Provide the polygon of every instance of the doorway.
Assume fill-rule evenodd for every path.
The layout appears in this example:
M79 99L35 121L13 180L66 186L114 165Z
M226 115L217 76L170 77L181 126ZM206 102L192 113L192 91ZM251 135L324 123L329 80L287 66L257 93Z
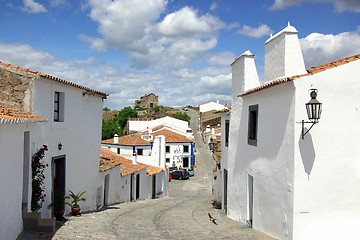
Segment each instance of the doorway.
M62 193L65 197L66 193L65 191L66 189L66 182L65 184L66 178L66 158L64 154L63 156L53 157L52 160L52 165L53 185L53 190L52 199L54 203L53 211L59 207L56 204L55 197L59 195L59 193Z
M136 196L135 198L136 200L139 199L140 195L140 174L137 174L136 177Z
M133 195L133 188L134 174L131 174L130 179L130 201L133 201L134 200Z
M188 157L184 157L183 160L183 166L184 168L188 168L189 166L189 158Z
M253 178L249 173L248 175L248 179L247 194L247 198L248 214L247 221L249 226L252 226L253 222L253 188Z
M226 214L227 212L227 188L228 182L227 184L228 180L228 173L227 169L224 169L224 180L223 185L224 183L224 189L223 187L224 191L223 195L224 197L224 210Z
M153 175L152 180L152 198L154 199L156 196L156 175L157 174Z
M110 176L108 173L105 177L104 182L104 190L103 205L104 206L108 205L108 201L109 189L109 181Z
M30 132L31 131L28 131L24 132L23 154L23 184L22 199L22 203L28 203L29 182L30 176Z

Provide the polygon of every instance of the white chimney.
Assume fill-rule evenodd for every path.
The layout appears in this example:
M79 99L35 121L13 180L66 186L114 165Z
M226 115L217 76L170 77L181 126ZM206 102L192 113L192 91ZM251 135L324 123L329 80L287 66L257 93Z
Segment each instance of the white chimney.
M207 125L205 131L206 132L210 132L211 131L210 126L211 125Z
M273 36L271 36L265 43L265 69L264 78L265 82L274 80L278 78L289 77L297 75L306 73L304 61L298 36L296 28L292 26L288 22L288 26Z
M148 135L151 135L152 133L152 128L150 127L148 127Z
M114 143L118 143L118 135L116 133L114 136L113 142L114 140Z
M247 50L231 64L232 68L232 103L236 100L238 95L250 89L260 86L260 84L255 63L254 59L254 55L248 50Z
M211 130L211 134L214 135L215 135L215 128L212 128Z
M133 153L132 161L133 162L131 163L136 165L137 163L137 154L135 153Z

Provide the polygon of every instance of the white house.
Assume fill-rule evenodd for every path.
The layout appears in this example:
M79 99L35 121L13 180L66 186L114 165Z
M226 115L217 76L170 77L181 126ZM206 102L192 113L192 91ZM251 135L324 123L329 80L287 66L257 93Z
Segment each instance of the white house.
M306 70L305 69L296 28L288 26L265 42L265 83L260 86L253 56L248 50L232 63L233 73L233 99L229 127L229 142L223 153L221 169L223 173L223 208L227 208L227 214L230 218L250 224L254 228L281 239L358 239L357 227L360 223L360 189L356 187L360 181L360 168L359 161L360 127L356 124L360 121L359 98L360 54ZM313 126L309 124L302 124L302 120L308 121L305 106L309 99L309 89L317 89L318 93L317 99L322 103L322 111L320 121ZM302 133L312 128L304 137Z
M168 197L168 170L164 168L156 167L150 165L137 162L134 155L134 159L128 159L123 156L119 155L108 149L101 148L100 172L104 175L105 182L105 192L104 205L124 202L141 199L149 199L159 197ZM112 174L114 171L116 175Z
M49 165L45 170L45 190L46 198L40 211L42 219L50 219L54 216L52 210L47 207L54 200L54 193L61 192L68 194L69 190L75 192L86 191L85 197L87 201L81 203L82 212L96 209L103 194L99 191L103 184L99 170L99 152L100 148L103 101L107 96L106 94L72 82L39 72L0 62L0 78L1 86L0 93L1 97L0 103L48 119L48 121L40 124L28 124L18 130L24 132L19 136L22 147L15 145L4 147L0 157L1 162L10 160L3 157L10 155L14 157L19 164L20 169L24 169L19 176L20 182L16 182L22 190L22 201L25 213L30 212L31 182L31 172L30 163L32 154L44 144L48 145L48 150L45 155L44 161ZM16 229L22 229L22 223L18 221ZM11 125L5 125L1 128L11 129ZM14 205L14 208L20 208L20 205ZM70 209L67 207L67 214ZM0 144L5 146L5 142ZM10 172L6 174L16 174Z
M0 104L0 164L1 162L0 175L3 181L0 181L0 190L2 193L2 203L0 206L0 212L2 216L7 216L0 219L0 239L16 239L17 235L23 230L22 207L22 202L28 198L29 186L30 185L22 183L27 181L21 176L29 174L29 166L25 167L24 161L29 163L30 151L31 150L28 145L24 145L24 142L29 141L30 133L43 123L40 123L48 120L44 118L35 116L16 109L4 106Z
M151 133L152 129L159 126L166 126L181 134L183 134L189 137L189 138L193 137L192 131L187 121L180 120L172 117L166 116L161 118L156 119L132 118L128 120L128 132L131 133L142 131L148 131Z
M199 105L199 112L201 113L211 111L216 111L221 110L227 108L225 105L221 104L217 101L218 102L214 102L210 101L212 102L207 102Z
M163 125L159 126L155 126L151 131L146 130L141 132L136 133L119 137L115 136L113 139L103 140L102 143L102 147L110 149L112 151L122 155L129 155L131 156L136 154L138 163L139 162L159 167L163 167L163 165L158 163L158 161L164 162L162 160L158 160L162 158L153 151L159 148L155 147L154 149L156 138L163 136L163 140L158 139L164 144L165 156L165 166L170 167L192 167L195 163L195 147L193 138L189 138L169 127Z

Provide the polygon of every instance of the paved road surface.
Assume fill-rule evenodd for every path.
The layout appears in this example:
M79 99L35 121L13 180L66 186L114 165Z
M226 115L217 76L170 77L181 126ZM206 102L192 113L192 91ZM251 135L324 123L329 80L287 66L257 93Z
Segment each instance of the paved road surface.
M264 234L254 230L240 223L227 218L222 211L212 207L211 193L212 177L212 170L215 165L210 156L210 152L206 146L202 141L196 130L197 125L195 121L198 117L196 111L190 110L188 114L192 116L191 126L194 132L196 143L196 163L195 176L187 180L171 180L169 188L169 198L156 199L124 203L115 205L104 211L84 214L79 217L70 217L68 221L56 232L53 238L57 240L74 239L200 239L239 239L254 240L258 239L267 240L274 239ZM213 217L217 219L216 224L209 220L208 212ZM20 240L37 239L46 239L44 238L23 238Z

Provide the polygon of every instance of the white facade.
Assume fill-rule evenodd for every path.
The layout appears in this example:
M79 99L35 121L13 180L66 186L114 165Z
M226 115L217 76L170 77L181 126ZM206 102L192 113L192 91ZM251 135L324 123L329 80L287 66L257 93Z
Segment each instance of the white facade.
M17 235L23 230L22 209L21 209L23 197L27 199L28 193L32 193L27 183L23 187L23 172L25 168L29 172L30 164L30 149L25 147L26 138L30 137L30 133L34 128L38 127L38 123L23 123L21 124L0 124L0 150L1 154L0 159L1 166L0 171L0 175L2 179L0 182L0 189L2 193L2 200L0 206L0 216L7 216L0 219L0 240L16 239ZM24 182L28 183L31 179L29 178Z
M227 107L224 106L226 105L220 104L217 102L206 102L208 103L200 104L199 107L199 111L200 113L205 112L212 111L212 110L216 111L217 110L221 110Z
M359 106L360 99L358 93L360 89L358 78L360 74L360 55L348 60L323 67L318 71L293 78L286 78L269 82L256 89L243 89L243 94L232 105L230 121L230 132L229 147L222 152L222 171L228 169L227 200L227 213L229 217L250 224L254 228L281 239L357 239L357 227L360 223L360 206L359 202L360 190L355 187L360 181L360 167L359 163L360 153L357 149L360 142L360 128L356 123L360 121ZM283 57L293 45L296 51L298 40L294 32L282 31L273 37L272 42L280 40L271 56L265 56L267 63L275 72L265 72L266 76L281 77L291 77L295 70L299 74L304 73L299 59L303 59L300 51L286 59ZM310 99L308 91L312 88L318 89L318 100L324 104L320 120L302 140L301 136L302 128L301 120L307 120L305 105ZM252 106L257 106L257 137L255 143L249 141L249 116ZM277 61L271 63L272 56L276 56L276 48L279 49ZM293 44L286 43L288 33ZM292 69L289 76L286 68ZM240 82L248 79L237 78ZM282 73L276 72L284 67ZM278 61L282 58L286 63ZM236 76L245 75L240 72ZM247 68L241 70L246 72Z
M46 207L52 203L52 198L55 187L67 194L70 190L75 193L86 191L85 197L86 201L80 204L83 212L96 209L98 200L100 198L98 189L102 187L103 181L99 172L99 156L101 133L103 98L106 98L106 94L60 79L46 75L42 75L26 70L19 69L13 66L1 65L2 70L12 72L9 76L13 77L13 81L29 81L24 99L20 99L24 102L23 108L35 115L47 118L48 122L36 124L0 125L1 137L0 141L1 157L1 162L9 160L7 172L0 175L9 177L7 183L11 182L16 193L9 192L12 205L12 212L17 214L11 227L7 227L7 223L1 224L1 228L6 227L6 231L1 231L2 235L12 234L22 228L21 209L22 203L28 206L26 212L30 212L31 194L31 156L44 144L49 147L43 160L48 166L45 170L45 190L46 198L40 211L42 219L49 219L53 217L52 209ZM59 121L54 121L54 107L57 103L59 107ZM59 93L59 99L55 105L55 92ZM3 188L9 187L4 185L0 188L3 193ZM66 215L71 210L66 207ZM15 175L17 179L11 180ZM17 204L19 200L19 195L21 203ZM10 91L9 95L14 94ZM7 136L5 140L1 139Z
M189 127L188 122L167 116L165 117L153 120L129 120L128 123L129 132L137 132L141 131L150 130L150 131L154 128L161 125L167 126L179 132L179 133L186 134Z

